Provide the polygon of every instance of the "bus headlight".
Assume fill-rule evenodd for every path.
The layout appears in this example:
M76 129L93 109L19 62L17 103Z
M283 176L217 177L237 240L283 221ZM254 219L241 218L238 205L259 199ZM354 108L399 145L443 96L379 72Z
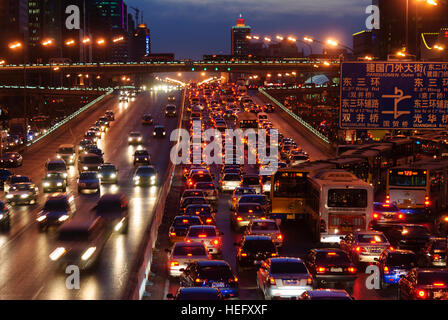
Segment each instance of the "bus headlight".
M50 185L50 183L48 182L44 182L43 185L45 187L49 187Z

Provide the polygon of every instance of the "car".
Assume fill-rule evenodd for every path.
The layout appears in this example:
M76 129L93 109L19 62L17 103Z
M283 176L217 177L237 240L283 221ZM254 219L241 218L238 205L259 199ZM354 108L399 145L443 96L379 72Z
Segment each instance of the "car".
M98 126L93 126L95 127L91 127L90 126L89 131L91 131L95 132L98 139L101 139L102 138L102 134L103 132L102 127Z
M219 190L222 192L230 191L233 192L236 188L240 186L241 181L241 177L240 174L234 173L225 173L221 178L219 182Z
M5 152L0 158L0 166L3 167L18 167L22 166L23 162L23 157L17 152Z
M66 179L68 175L67 171L67 167L65 161L61 159L54 159L52 160L48 160L45 165L46 173L49 174L61 173Z
M191 263L183 270L179 280L181 287L197 287L216 288L225 296L229 298L234 298L239 296L238 279L234 274L228 262L221 260L204 260L200 261L196 261Z
M165 107L165 117L176 117L177 115L176 106L170 104Z
M142 150L136 150L134 153L134 161L133 159L134 166L137 165L150 165L151 161L151 158L148 151L144 149L140 149Z
M316 289L314 290L309 290L304 292L299 298L299 300L318 300L316 301L323 300L354 300L352 296L346 291L345 290L331 289Z
M182 200L189 197L200 197L205 198L205 195L203 191L202 190L192 189L185 189L183 193L182 194L180 201L180 202L184 201Z
M134 175L133 176L133 180L134 186L153 186L157 185L158 180L157 179L157 172L154 166L139 166L135 171Z
M153 136L156 138L164 138L166 135L166 131L164 126L162 125L156 125L154 128L153 132Z
M419 253L419 258L420 256L422 261L419 264L419 266L424 266L431 267L429 266L442 267L447 267L447 237L439 237L433 236L435 237L430 237L429 241L424 246Z
M186 207L189 205L195 204L196 205L204 205L209 204L205 198L205 197L198 196L195 196L191 197L184 197L180 203L179 210L181 213L185 212Z
M117 184L118 182L118 170L113 164L109 163L104 163L106 164L101 165L98 172L98 175L100 179L100 183L103 184L109 184L109 183L113 184Z
M1 201L0 202L0 230L3 231L9 231L11 226L10 215L10 209L8 205L5 202Z
M406 276L409 271L418 265L418 256L413 252L409 250L389 249L385 249L382 253L379 258L376 259L376 265L378 266L380 273L380 284L381 288L385 288L392 284L398 284L401 277Z
M8 191L5 196L7 202L12 205L21 204L34 204L37 202L38 194L38 187L30 182L24 182L22 183L18 183L11 185Z
M108 128L110 127L110 123L107 116L103 116L101 117L100 117L98 121L99 121L103 124Z
M190 204L185 207L185 209L183 212L184 215L194 215L199 217L204 225L216 225L216 214L214 210L210 204Z
M356 279L357 268L350 259L346 252L340 249L330 248L323 248L319 249L311 249L308 253L306 259L306 264L308 269L313 277L314 283L313 288L320 288L332 285L340 284L344 285L346 290L351 291L353 290L353 286Z
M57 191L65 192L67 187L67 179L64 173L60 173L55 172L57 173L47 173L43 179L42 182L43 191L44 193Z
M246 268L252 268L261 265L263 261L269 258L278 256L278 251L272 240L270 236L250 235L244 235L241 243L234 244L239 247L237 251L237 257L236 257L238 269L239 271L243 271Z
M31 182L31 181L27 176L19 175L10 175L6 181L4 183L4 189L5 193L8 192L9 189L11 185L18 183L27 182Z
M100 217L104 220L107 227L113 231L118 232L124 234L128 232L129 222L128 213L129 215L128 200L124 194L118 194L104 194L99 200L92 210L95 214L95 215Z
M291 167L299 166L300 164L305 163L310 161L310 159L309 155L303 152L296 154L292 154L290 155L288 160Z
M238 203L236 207L235 206L235 211L231 215L231 224L234 229L238 231L248 226L248 225L252 219L257 219L266 218L266 214L262 207L258 204L254 203Z
M340 243L340 248L346 252L350 257L353 262L358 265L362 263L374 263L376 260L385 249L392 248L389 242L382 232L376 231L357 231L359 232L350 233L342 237Z
M398 287L398 300L448 300L448 269L444 268L440 269L430 268L412 268L407 275L399 280Z
M260 194L256 194L254 195L250 194L248 195L242 195L238 201L238 202L236 206L237 208L240 203L250 203L259 204L262 208L266 214L269 214L271 210L271 205L269 200L267 196L265 195Z
M184 240L190 226L195 225L202 225L202 221L198 216L190 215L184 215L180 216L176 216L173 221L169 229L169 238L171 243L179 242Z
M213 182L213 177L208 170L197 170L193 171L193 169L186 182L186 186L189 187L194 187L194 185L200 182L214 183Z
M10 171L6 169L2 168L1 170L0 168L0 189L2 190L4 189L4 185L6 181L7 181L9 177L13 175L14 174Z
M385 203L375 202L374 205L372 217L373 218L371 224L373 229L377 225L391 223L397 222L395 223L404 222L405 216L399 209L396 204L392 203Z
M90 191L88 192L94 191L99 194L100 192L100 179L98 173L99 172L91 171L85 171L80 173L77 183L78 183L78 193L83 193L81 192Z
M84 152L84 151L87 147L88 146L96 146L96 142L95 144L93 141L86 139L84 139L79 142L78 149L79 152Z
M96 146L89 146L85 149L84 154L93 154L97 155L102 158L104 154L102 150Z
M205 244L209 252L213 255L222 255L222 241L221 237L224 233L219 232L215 225L197 225L195 226L190 226L190 227L185 238L185 242L201 242Z
M152 125L153 123L153 119L152 115L148 114L146 114L142 116L142 124L145 125Z
M267 219L252 219L249 223L245 231L245 235L261 235L270 236L275 245L279 248L282 248L284 239L279 227L275 220Z
M38 213L38 217L36 219L39 231L45 231L52 227L57 227L64 223L68 220L74 215L76 208L74 202L74 197L69 193L56 193L49 196L48 197L41 211Z
M183 270L191 263L195 261L202 260L212 260L212 258L206 247L203 243L199 242L178 242L174 244L173 249L166 249L166 252L168 252L168 259L167 264L168 272L171 277L179 277L182 273L181 269Z
M74 165L76 156L75 146L71 144L63 144L58 147L57 156L58 159L62 159L67 165Z
M205 194L205 198L206 198L208 202L216 206L218 201L218 191L215 186L214 183L210 182L198 182L194 185L194 189L200 190Z
M240 186L253 187L255 190L257 194L261 194L263 186L262 187L261 179L259 175L247 174L243 176L240 182Z
M54 249L49 256L50 260L59 268L65 270L66 266L71 265L75 265L82 270L86 270L95 266L102 250L107 242L109 235L105 227L104 222L100 217L90 217L82 219L74 219L68 222L59 228Z
M109 110L108 109L105 113L105 117L107 117L108 121L115 121L115 116L113 111Z
M313 279L302 260L300 258L279 257L269 258L263 262L256 275L258 289L263 293L265 300L271 300L277 298L293 298L298 299L303 292L313 289Z
M168 97L168 101L171 102L175 102L176 100L176 96L172 95L169 95Z
M86 153L88 154L81 154L78 159L78 172L81 173L87 171L93 171L98 172L100 167L104 162L103 157L96 154L90 153Z
M141 133L139 132L130 132L128 138L128 144L131 145L138 145L142 144L143 140L143 137Z
M232 210L233 210L239 201L240 198L244 195L255 195L256 193L255 189L252 187L244 187L239 186L234 189L230 202L230 206Z
M182 287L177 290L176 296L170 293L166 295L168 299L176 300L195 301L195 300L200 301L217 300L215 301L224 300L223 296L218 288L204 287Z
M95 144L97 143L99 139L96 132L94 131L89 131L91 130L87 131L84 135L84 139L89 140L93 143L91 144Z
M119 101L120 102L128 103L129 101L129 100L127 96L120 96Z
M430 239L430 234L428 230L425 226L416 224L388 224L387 226L383 226L380 228L390 242L392 246L401 249L406 249L411 250L417 253L419 251L423 248ZM375 228L378 229L379 225Z

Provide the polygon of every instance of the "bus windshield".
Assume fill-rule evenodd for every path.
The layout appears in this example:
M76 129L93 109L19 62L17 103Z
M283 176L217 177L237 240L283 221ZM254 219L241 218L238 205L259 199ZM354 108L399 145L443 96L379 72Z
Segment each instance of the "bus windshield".
M418 187L426 187L426 171L420 170L413 170L399 169L397 170L390 170L389 175L389 185L392 186Z
M274 177L274 197L294 198L299 197L303 197L306 191L306 174L302 173L294 172L277 172Z
M344 207L363 208L367 208L367 190L363 189L330 189L328 192L328 207Z

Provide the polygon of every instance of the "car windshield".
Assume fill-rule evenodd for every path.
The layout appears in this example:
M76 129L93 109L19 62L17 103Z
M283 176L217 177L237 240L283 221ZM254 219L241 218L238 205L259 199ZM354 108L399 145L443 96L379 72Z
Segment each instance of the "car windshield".
M252 252L254 253L259 252L268 252L275 253L276 251L275 246L271 240L267 240L261 239L259 240L249 240L245 241L243 247L242 246L243 251Z
M50 171L66 171L66 165L63 163L59 163L59 162L57 163L49 163L47 166L47 170Z
M103 166L99 169L103 172L115 172L116 170L117 169L113 166Z
M135 156L145 156L149 155L148 151L144 150L137 150L139 151L135 151Z
M350 260L346 254L347 253L341 252L319 252L316 257L316 262L319 264L327 265L340 264L350 264Z
M88 156L83 158L83 163L86 164L100 164L102 162L100 157Z
M257 203L263 205L267 203L266 197L260 196L245 195L241 197L239 201L241 203Z
M199 271L198 272L201 278L203 278L211 280L217 280L224 279L233 278L233 275L228 265L216 265L214 266L203 266L199 267Z
M83 172L85 173L81 173L80 178L80 180L93 180L98 179L98 175L96 173L92 172Z
M69 207L68 203L63 199L51 200L47 200L44 206L43 210L46 211L67 211Z
M194 190L188 190L184 191L184 192L182 197L184 198L188 197L201 196L201 197L203 196L203 192L202 191Z
M204 237L202 238L211 237L215 237L217 236L216 231L214 228L190 228L190 229L187 236L192 237Z
M271 273L274 274L304 274L308 273L306 268L303 262L295 261L282 261L280 262L276 261L271 263Z
M260 183L259 178L257 177L247 177L243 178L243 184L246 185L256 185Z
M211 183L197 183L196 186L197 189L206 190L214 190L215 188L213 184Z
M276 223L272 221L262 221L264 222L256 221L258 222L253 222L252 226L252 230L255 231L278 231L278 227Z
M19 184L11 186L10 191L26 191L33 190L33 189L32 185L28 184Z
M417 281L419 285L432 285L437 284L437 286L441 286L445 287L448 286L448 272L439 272L436 271L432 272L419 272L418 275L418 279Z
M19 176L21 177L11 177L11 182L10 180L11 184L13 184L23 182L30 182L29 178L28 178L24 176Z
M410 254L391 253L387 258L387 265L388 265L392 267L412 267L416 265L417 263L417 257L415 254L409 253Z
M235 193L235 195L241 195L252 194L256 194L256 193L255 189L237 189Z
M239 175L235 174L226 174L223 179L225 181L239 181L241 180Z
M73 154L75 152L73 148L69 147L71 148L60 148L58 152L62 154Z
M173 111L177 109L173 106L167 106L166 109L168 111Z
M194 256L206 256L207 254L204 246L189 246L179 245L174 248L173 255L178 256L185 256L189 255Z
M359 234L357 237L359 243L387 243L387 240L384 235L380 234Z
M130 137L134 137L133 138L137 137L141 137L141 134L139 133L130 133Z
M137 170L136 174L139 175L150 175L155 174L155 172L154 168L150 167L141 167Z

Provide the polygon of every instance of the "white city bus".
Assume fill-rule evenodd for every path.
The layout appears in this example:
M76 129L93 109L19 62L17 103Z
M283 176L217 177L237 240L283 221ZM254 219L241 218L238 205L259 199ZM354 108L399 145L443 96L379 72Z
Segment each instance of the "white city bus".
M309 177L308 199L307 208L313 217L319 217L320 242L325 243L339 243L341 236L354 231L367 230L369 224L372 218L374 196L373 187L368 183L358 178L348 171L337 169L330 169L317 172Z

